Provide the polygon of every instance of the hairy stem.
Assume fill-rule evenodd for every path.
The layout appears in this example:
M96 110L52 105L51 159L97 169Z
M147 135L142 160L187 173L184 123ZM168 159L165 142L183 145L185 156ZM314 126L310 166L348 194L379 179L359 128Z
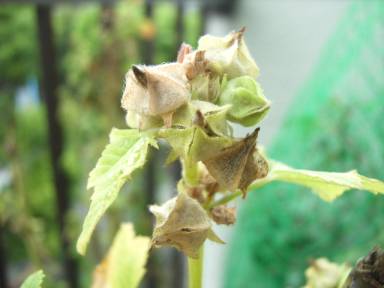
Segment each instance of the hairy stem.
M200 288L202 287L202 283L203 263L203 246L202 246L199 251L199 255L198 259L195 259L188 257L188 278L189 276L188 283L188 288Z

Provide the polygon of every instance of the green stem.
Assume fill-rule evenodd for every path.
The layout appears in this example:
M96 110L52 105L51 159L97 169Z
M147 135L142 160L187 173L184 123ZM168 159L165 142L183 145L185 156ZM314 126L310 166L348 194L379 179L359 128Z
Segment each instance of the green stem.
M230 194L226 196L225 196L218 200L213 202L209 205L208 204L207 210L209 210L217 206L226 204L227 203L242 195L243 194L241 191L237 191L235 192ZM272 181L274 179L271 177L266 177L256 181L248 187L248 190L254 190L260 188L266 184Z
M197 259L195 259L188 257L188 272L189 276L188 283L188 288L200 288L202 287L202 283L203 263L203 247L202 245L199 251L199 255Z

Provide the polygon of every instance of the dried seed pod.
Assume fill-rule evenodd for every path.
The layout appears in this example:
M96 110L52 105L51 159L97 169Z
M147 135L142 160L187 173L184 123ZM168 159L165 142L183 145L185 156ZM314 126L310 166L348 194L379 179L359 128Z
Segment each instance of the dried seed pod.
M192 198L196 200L201 204L205 202L206 198L204 194L204 189L202 186L199 186L195 187L187 187L186 190L187 194Z
M233 207L231 208L221 205L219 206L215 207L210 211L212 219L218 224L231 225L233 225L236 221L236 208Z
M203 161L209 172L217 181L221 186L231 191L235 191L238 189L242 190L245 196L246 191L250 183L257 179L265 177L268 172L268 166L267 161L256 151L256 141L259 129L258 127L252 134L215 154L214 156Z
M168 126L170 126L173 114L178 108L187 103L190 96L189 90L187 88L187 80L185 76L185 70L182 64L178 63L171 63L154 66L133 66L126 75L126 85L121 102L123 108L128 111L132 111L140 115L151 116L161 116Z
M205 57L208 61L208 68L219 74L227 74L230 79L241 76L246 75L256 78L259 74L259 70L248 49L244 41L243 36L245 28L243 28L236 32L233 32L224 37L217 37L209 35L202 36L199 40L198 45L198 50L202 50L205 51Z
M349 275L343 287L344 288L380 288L384 287L384 251L376 246L366 257L358 261L358 262Z
M207 65L208 67L208 62L205 58L205 51L199 50L195 50L197 51L190 52L189 54L185 54L183 58L183 65L185 68L186 72L186 76L188 80L191 80L195 78L199 75L208 72Z
M183 63L184 61L184 60L188 54L192 53L193 49L191 45L188 44L183 42L180 47L177 56L177 62L179 63Z
M183 59L183 64L186 70L186 76L189 81L191 94L193 99L202 100L204 101L215 102L221 93L223 80L221 76L208 69L208 62L205 58L205 51L198 50L186 55Z
M178 196L168 201L161 206L154 205L150 206L150 211L156 216L156 223L152 238L152 243L154 247L172 246L183 252L188 256L194 258L198 258L198 250L210 234L211 226L210 220L206 212L197 201L188 196L184 193L180 193Z

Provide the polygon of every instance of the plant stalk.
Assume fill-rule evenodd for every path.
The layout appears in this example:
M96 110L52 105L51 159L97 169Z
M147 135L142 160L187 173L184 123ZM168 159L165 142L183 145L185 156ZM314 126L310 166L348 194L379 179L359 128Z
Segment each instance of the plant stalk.
M188 257L188 288L201 288L202 286L203 263L203 244L199 250L199 254L198 259L195 259Z
M237 191L225 196L218 200L213 202L208 205L207 210L209 210L215 207L220 205L224 205L242 195L243 195L242 191ZM250 191L258 189L262 187L267 184L273 180L273 178L267 176L267 177L260 179L259 179L249 186L248 191Z

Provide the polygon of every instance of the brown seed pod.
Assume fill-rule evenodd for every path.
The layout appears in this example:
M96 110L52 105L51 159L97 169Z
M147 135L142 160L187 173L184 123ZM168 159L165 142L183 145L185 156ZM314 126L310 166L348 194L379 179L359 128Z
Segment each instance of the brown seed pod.
M380 288L384 287L384 251L376 246L367 256L362 259L358 261L355 268L350 273L347 280L342 288Z
M256 141L259 131L258 127L254 132L245 138L231 146L222 150L216 154L214 156L203 161L209 172L217 181L221 186L231 191L235 191L239 189L243 191L244 195L250 183L257 179L265 177L268 172L268 166L267 161L256 151Z
M140 115L151 116L161 116L165 122L166 126L170 126L173 114L178 108L187 103L190 97L190 93L187 87L187 80L185 76L185 70L182 64L178 63L170 63L154 66L138 66L134 65L129 71L126 76L126 85L121 102L123 108L128 111L133 111Z
M192 46L188 44L183 42L180 47L177 56L177 62L179 63L183 63L186 56L186 55L190 54L193 50Z
M255 78L259 75L259 70L246 45L244 39L244 35L245 27L236 32L233 32L224 37L217 37L209 35L205 35L200 38L198 42L198 50L205 50L205 59L207 60L209 69L221 75L226 74L230 79L245 75L248 75Z
M199 248L210 235L211 225L210 219L205 211L197 201L181 192L178 196L168 201L161 206L154 205L150 206L150 211L156 216L156 224L152 238L152 245L155 247L172 246L183 252L188 256L193 258L197 258Z
M232 207L232 208L227 207L223 205L219 205L221 206L214 207L210 212L211 217L217 224L232 225L236 222L236 208Z

